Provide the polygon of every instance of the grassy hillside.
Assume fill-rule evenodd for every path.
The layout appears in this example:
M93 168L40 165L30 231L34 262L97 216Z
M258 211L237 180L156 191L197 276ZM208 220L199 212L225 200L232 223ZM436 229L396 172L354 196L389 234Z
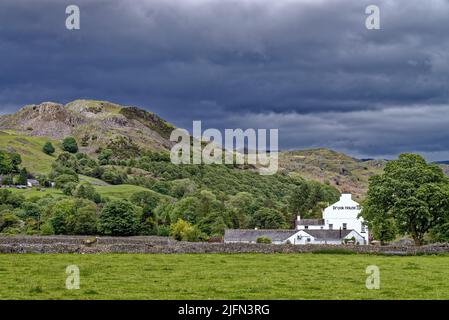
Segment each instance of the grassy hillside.
M9 130L4 131L0 131L0 148L9 152L16 152L20 154L23 162L22 165L28 169L31 173L48 173L51 168L51 164L56 158L61 151L59 142L45 137L29 136L21 134L17 134L16 132ZM56 151L54 156L49 156L42 151L42 148L47 141L51 141L55 147Z
M449 256L390 257L369 255L283 254L270 255L262 254L188 254L180 255L150 254L105 254L99 255L43 254L37 255L23 254L15 255L1 255L0 274L2 281L0 288L0 299L264 299L449 299L449 268L440 267L449 264ZM80 290L65 289L66 275L65 270L68 265L77 265L80 270ZM375 265L380 268L380 290L368 290L365 285L367 277L365 270L368 265Z

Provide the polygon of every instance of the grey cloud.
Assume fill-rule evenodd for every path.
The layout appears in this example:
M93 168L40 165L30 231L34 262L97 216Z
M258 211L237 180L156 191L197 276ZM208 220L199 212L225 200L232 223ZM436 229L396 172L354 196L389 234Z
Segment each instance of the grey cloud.
M0 106L16 106L50 100L64 102L79 98L105 99L124 104L146 107L182 127L190 127L192 120L203 120L204 124L227 129L250 115L259 120L258 126L269 126L280 119L280 144L282 148L325 146L342 150L354 155L375 156L393 155L408 150L423 152L431 157L443 156L449 146L446 138L448 129L438 125L440 117L417 116L430 110L445 114L449 96L449 39L446 35L449 28L449 2L441 0L420 1L381 0L377 1L273 0L252 1L248 0L136 0L131 2L123 0L76 1L81 10L81 30L72 32L64 29L65 7L74 1L59 1L3 0L0 7ZM365 6L376 3L381 9L381 31L370 31L365 28ZM391 114L395 110L404 110L404 117ZM349 126L332 119L353 123Z

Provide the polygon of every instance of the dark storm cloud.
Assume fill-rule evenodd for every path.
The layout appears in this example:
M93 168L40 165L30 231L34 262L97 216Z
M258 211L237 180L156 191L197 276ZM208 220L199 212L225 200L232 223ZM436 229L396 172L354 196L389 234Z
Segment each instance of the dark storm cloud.
M25 104L51 100L65 102L78 98L104 99L124 104L146 107L178 125L189 128L192 120L203 120L205 126L225 128L256 126L263 128L275 124L280 128L280 148L326 146L360 156L389 156L406 151L423 152L431 158L445 156L449 149L449 126L439 121L448 115L449 69L449 2L444 0L349 1L297 0L202 0L156 1L152 0L118 1L37 1L3 0L0 6L0 105L3 113ZM70 4L78 4L81 10L81 31L65 30L65 7ZM365 7L376 3L381 9L381 31L374 31L365 29Z

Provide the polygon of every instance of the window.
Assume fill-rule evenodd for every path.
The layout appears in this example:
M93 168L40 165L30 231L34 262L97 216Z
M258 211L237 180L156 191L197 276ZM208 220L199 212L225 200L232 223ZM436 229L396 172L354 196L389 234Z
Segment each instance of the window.
M333 224L329 224L329 229L332 230L333 228Z
M361 233L366 233L365 229L366 227L364 223L362 223L361 226Z
M347 228L347 224L345 223L343 223L343 230L346 230Z
M309 229L308 228L307 224L306 226L304 226L305 229Z
M311 242L311 239L309 238L307 238L307 242Z

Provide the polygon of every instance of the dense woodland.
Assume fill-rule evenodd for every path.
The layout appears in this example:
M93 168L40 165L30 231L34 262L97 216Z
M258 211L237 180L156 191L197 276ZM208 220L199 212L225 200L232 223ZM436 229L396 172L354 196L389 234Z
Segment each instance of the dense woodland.
M293 228L296 215L300 214L304 217L320 217L322 208L338 199L339 192L331 186L280 173L270 176L259 175L257 171L228 165L177 165L170 163L169 153L144 151L125 138L112 141L107 148L99 149L94 157L80 152L76 140L67 137L62 143L64 152L55 157L50 174L31 176L24 168L20 168L20 155L1 152L0 162L4 184L19 184L17 179L37 178L43 188L53 185L62 191L64 196L48 196L32 198L27 198L7 188L0 189L0 232L6 234L70 234L93 235L97 234L125 236L132 235L171 235L180 240L198 241L222 236L226 228ZM135 185L145 187L147 191L137 192L127 199L110 199L99 194L91 183L81 180L80 175L95 178L112 185ZM56 151L51 143L46 143L41 152L52 154Z

